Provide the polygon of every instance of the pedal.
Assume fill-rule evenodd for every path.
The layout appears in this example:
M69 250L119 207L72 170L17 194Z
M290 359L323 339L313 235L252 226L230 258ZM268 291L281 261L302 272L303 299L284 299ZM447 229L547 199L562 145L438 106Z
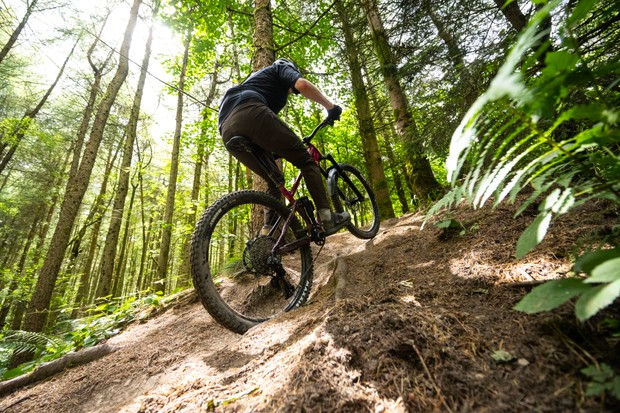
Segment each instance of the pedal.
M322 227L317 224L317 225L313 226L311 230L311 238L314 243L320 246L324 245L326 239L325 232L322 228Z

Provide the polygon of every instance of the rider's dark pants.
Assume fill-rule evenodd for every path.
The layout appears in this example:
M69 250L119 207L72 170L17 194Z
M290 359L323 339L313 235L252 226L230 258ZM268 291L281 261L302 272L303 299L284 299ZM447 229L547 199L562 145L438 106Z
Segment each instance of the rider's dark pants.
M299 168L304 178L308 190L318 210L330 207L320 170L308 152L305 146L290 128L283 122L264 104L257 100L251 100L242 103L232 111L222 125L221 130L222 138L225 144L234 136L243 136L249 139L258 146L270 154L275 154ZM279 190L260 167L252 155L246 152L230 152L240 161L268 183L268 193L280 199L281 195ZM273 155L268 157L273 160Z

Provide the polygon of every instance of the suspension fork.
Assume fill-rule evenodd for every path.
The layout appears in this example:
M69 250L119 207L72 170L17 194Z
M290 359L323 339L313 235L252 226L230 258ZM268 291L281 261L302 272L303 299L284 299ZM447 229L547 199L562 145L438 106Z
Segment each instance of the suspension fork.
M331 154L327 154L322 157L322 159L330 161L332 165L327 171L323 168L321 168L322 172L325 177L327 181L328 192L330 196L335 195L339 190L336 184L336 175L340 176L344 181L353 191L356 196L355 202L360 202L365 198L357 187L351 180L348 175L344 174L344 169L338 164ZM342 194L338 194L343 198Z

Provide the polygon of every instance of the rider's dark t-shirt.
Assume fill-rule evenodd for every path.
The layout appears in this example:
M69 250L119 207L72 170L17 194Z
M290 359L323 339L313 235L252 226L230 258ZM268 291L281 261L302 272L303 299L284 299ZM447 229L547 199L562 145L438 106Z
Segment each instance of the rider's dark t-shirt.
M220 105L218 120L218 125L221 131L221 126L233 109L240 104L251 99L257 99L261 101L276 114L286 105L289 89L292 89L295 94L299 93L294 87L295 82L302 77L300 73L288 65L274 64L258 71L252 75L242 83L229 89L226 93Z

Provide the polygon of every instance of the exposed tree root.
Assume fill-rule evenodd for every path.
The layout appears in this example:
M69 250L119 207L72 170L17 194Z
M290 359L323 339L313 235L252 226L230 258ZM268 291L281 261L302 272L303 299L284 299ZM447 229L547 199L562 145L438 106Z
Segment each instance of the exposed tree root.
M25 386L47 378L68 368L87 363L98 359L117 350L118 349L107 344L103 344L81 350L77 352L70 353L61 358L41 365L30 373L10 380L0 382L0 396Z

